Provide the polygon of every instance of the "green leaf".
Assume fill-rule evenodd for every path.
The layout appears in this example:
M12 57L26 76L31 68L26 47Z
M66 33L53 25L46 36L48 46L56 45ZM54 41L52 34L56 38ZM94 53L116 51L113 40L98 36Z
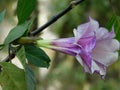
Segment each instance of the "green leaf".
M120 41L120 17L116 17L116 20L114 25L116 36L115 38L119 41Z
M36 4L36 0L18 0L17 7L17 12L18 22L19 20L18 24L20 24L24 22L28 19L32 12L35 8Z
M31 20L29 20L29 23L27 31L26 30L25 35L28 35L30 31L32 26L35 19L36 18L31 18Z
M26 64L26 59L24 46L22 46L17 52L16 54L18 58L23 66L24 68Z
M4 44L8 44L21 37L28 29L31 24L31 20L29 21L28 21L22 24L18 25L10 31L4 42Z
M36 82L34 74L31 68L26 64L25 68L25 72L27 85L27 90L36 90Z
M3 89L4 90L22 90L20 89L24 90L27 90L26 85L25 78L25 74L23 70L17 67L13 64L5 62L1 62L0 64L2 67L2 72L0 74L0 83Z
M27 90L36 90L36 82L34 74L30 67L26 64L25 50L23 46L22 46L20 50L17 52L17 56L20 61L22 64L25 70L25 77L27 86Z
M106 27L110 32L112 27L113 26L116 20L116 16L114 14L110 19L106 26Z
M46 53L41 49L32 45L25 45L25 53L27 58L30 63L36 66L41 67L48 67L50 62L50 60Z
M113 25L114 27L114 29L116 36L115 38L119 41L120 41L120 34L119 36L120 32L120 17L118 16L114 16L116 15L112 16L108 23L106 27L107 27L110 32Z
M1 12L0 15L0 24L4 18L6 10L5 10Z

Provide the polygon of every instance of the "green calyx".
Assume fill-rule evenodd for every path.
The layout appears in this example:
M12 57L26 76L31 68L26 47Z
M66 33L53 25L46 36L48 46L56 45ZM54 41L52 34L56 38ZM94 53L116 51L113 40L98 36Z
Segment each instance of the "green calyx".
M51 47L51 42L53 41L49 40L36 40L36 44L38 47L42 47L49 48Z

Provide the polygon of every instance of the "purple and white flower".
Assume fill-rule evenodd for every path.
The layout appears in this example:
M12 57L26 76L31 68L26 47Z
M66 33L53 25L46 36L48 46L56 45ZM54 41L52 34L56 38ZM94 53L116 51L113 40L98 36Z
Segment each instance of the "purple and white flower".
M120 46L119 42L115 39L114 38L115 36L114 29L113 27L111 32L108 32L107 28L101 27L99 27L99 23L91 18L89 18L89 22L88 22L77 27L78 28L73 30L74 34L74 37L58 39L56 40L37 40L36 42L38 46L40 46L48 48L65 53L70 55L75 56L78 61L83 67L85 71L91 74L95 72L101 75L103 79L106 74L106 67L107 67L113 63L118 59L118 51Z

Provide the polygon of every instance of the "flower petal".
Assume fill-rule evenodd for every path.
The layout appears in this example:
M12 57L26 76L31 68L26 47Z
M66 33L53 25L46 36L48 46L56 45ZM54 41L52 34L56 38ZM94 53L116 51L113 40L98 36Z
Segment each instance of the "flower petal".
M96 37L97 41L100 40L106 39L110 39L115 37L115 35L113 27L111 32L107 32L109 31L105 28L101 27L97 30L96 30L95 34L96 32Z
M91 18L89 18L90 21L84 24L81 24L81 25L76 28L78 29L74 29L74 32L73 30L75 37L76 41L81 38L90 37L88 36L93 36L95 31L99 28L99 26L98 22L94 20Z
M76 56L78 52L79 54L81 51L79 47L74 45L69 45L69 47L65 47L55 46L50 46L49 48L53 49L53 50L61 52L67 54L74 56Z
M83 67L85 71L90 73L91 71L91 65L92 59L91 54L87 52L83 49L81 47L81 52L76 55L77 60L78 60ZM81 59L78 58L82 58L82 62Z
M72 43L73 44L75 42L75 38L73 37L69 38L67 38L57 39L52 41L52 45L59 47L70 47Z
M92 52L92 50L95 46L96 42L96 37L95 36L91 36L91 37L82 38L77 41L77 44L81 46L83 48L85 48L83 49L87 52Z
M80 55L76 55L76 57L77 61L81 64L84 69L85 72L87 72L91 74L91 70L88 66L83 60Z
M114 40L104 40L96 43L96 45L92 52L92 56L94 60L107 66L110 65L118 59L118 53L119 52L115 51L119 49L119 42L117 40L113 39Z
M92 68L91 69L93 74L95 72L101 75L103 79L104 79L104 78L106 74L106 66L105 66L102 64L93 60L92 61Z

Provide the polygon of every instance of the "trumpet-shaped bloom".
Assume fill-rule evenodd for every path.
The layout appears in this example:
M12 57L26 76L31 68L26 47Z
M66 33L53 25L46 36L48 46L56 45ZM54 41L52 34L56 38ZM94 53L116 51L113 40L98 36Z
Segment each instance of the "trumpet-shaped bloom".
M74 37L58 39L56 40L37 40L37 45L45 47L58 51L74 56L75 56L78 61L83 67L85 71L91 74L95 72L101 75L103 79L106 74L106 67L107 67L113 63L118 59L118 54L117 50L119 50L119 42L115 39L114 38L115 36L114 29L113 27L111 32L108 32L107 28L101 27L99 27L99 23L91 18L88 19L90 19L89 22L88 22L77 27L78 28L73 30L74 34Z

